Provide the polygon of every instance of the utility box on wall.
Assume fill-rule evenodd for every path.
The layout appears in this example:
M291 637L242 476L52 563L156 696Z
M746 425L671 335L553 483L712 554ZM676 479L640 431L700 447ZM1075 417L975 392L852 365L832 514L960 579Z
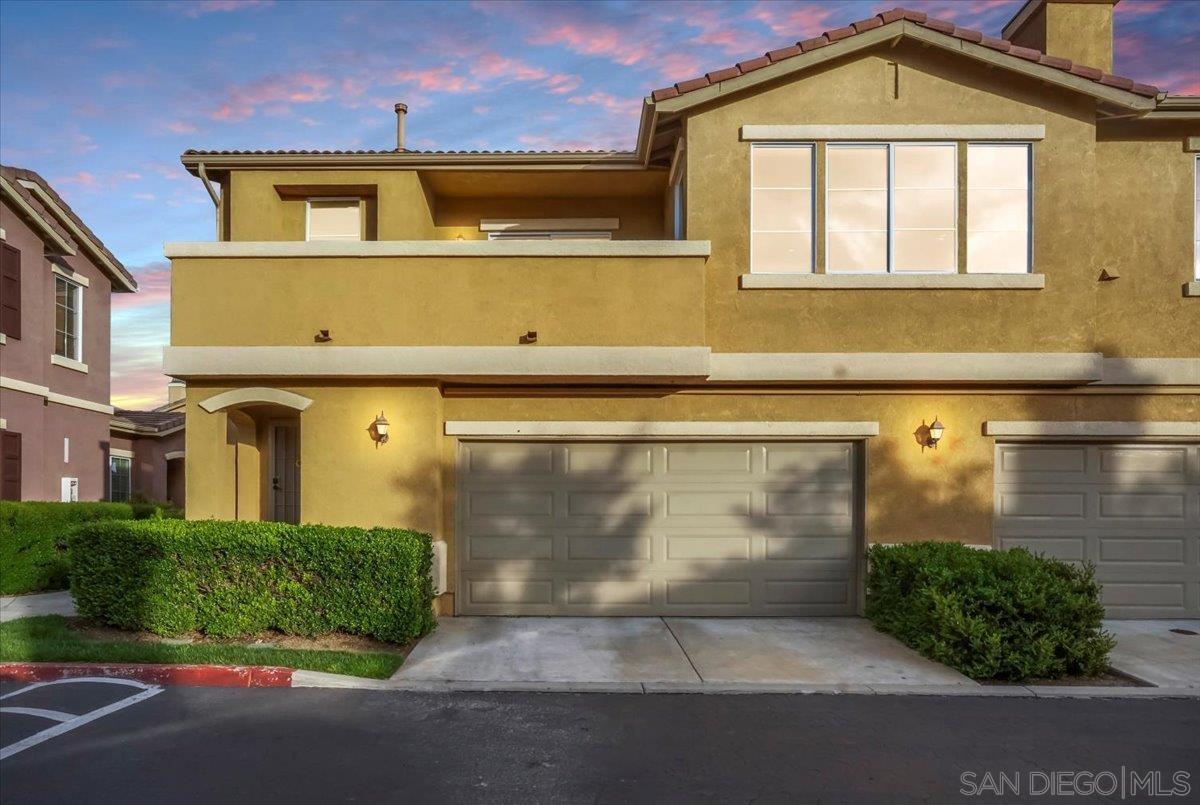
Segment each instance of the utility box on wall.
M78 502L79 484L78 478L66 477L61 478L61 502Z

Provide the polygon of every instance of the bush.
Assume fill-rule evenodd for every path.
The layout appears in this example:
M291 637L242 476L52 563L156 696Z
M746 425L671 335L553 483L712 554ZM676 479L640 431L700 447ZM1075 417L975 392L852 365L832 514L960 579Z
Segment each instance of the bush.
M429 535L401 529L369 529L253 522L154 520L96 523L79 530L70 539L71 587L80 615L126 630L147 630L166 637L196 631L216 637L240 637L271 630L308 637L338 631L401 643L420 636L433 629L432 544Z
M1104 611L1099 601L1100 585L1094 581L1094 567L1078 567L1022 549L982 551L955 543L926 542L871 548L865 614L880 628L930 658L954 668L975 679L1017 680L1095 675L1106 671L1113 638L1101 629Z
M134 519L183 519L185 511L169 501L157 501L140 493L135 493L130 499L129 503L132 507Z
M8 595L67 588L69 565L67 550L67 538L80 524L102 520L127 520L133 517L132 507L123 503L87 502L66 503L33 501L0 501L0 594Z

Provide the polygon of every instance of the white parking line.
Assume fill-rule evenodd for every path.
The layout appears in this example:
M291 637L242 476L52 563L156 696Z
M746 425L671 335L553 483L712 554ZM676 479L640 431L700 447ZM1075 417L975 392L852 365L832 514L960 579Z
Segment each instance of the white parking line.
M163 691L162 687L124 679L96 677L75 678L33 683L19 690L0 696L0 701L47 686L75 683L106 683L140 688L139 692L95 710L79 715L37 708L1 707L0 712L30 715L58 721L55 725L0 749L0 761L50 739L154 696Z

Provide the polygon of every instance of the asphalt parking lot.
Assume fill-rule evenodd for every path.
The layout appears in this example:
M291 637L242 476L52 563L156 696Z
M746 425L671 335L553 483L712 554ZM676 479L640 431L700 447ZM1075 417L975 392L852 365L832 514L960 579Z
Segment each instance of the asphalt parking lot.
M0 760L0 799L3 803L382 802L943 802L963 799L964 773L977 785L1002 772L1027 787L1035 773L1156 773L1163 790L1171 789L1179 772L1190 780L1187 797L1154 797L1152 801L1193 801L1200 779L1200 700L979 698L926 696L469 693L167 687L127 705L118 702L145 691L95 683L42 686L1 700L0 705L75 714L115 707L99 717ZM49 724L19 713L0 713L5 748ZM983 801L1056 800L1062 797L1028 796L1028 788L998 796L977 790ZM1134 801L1116 795L1073 797L1089 801ZM25 687L4 682L0 696Z

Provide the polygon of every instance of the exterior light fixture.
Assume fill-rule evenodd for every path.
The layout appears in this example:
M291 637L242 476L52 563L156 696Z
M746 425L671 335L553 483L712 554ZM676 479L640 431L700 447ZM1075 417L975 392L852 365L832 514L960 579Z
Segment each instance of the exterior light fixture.
M377 446L386 443L389 439L389 430L390 424L384 415L382 410L368 429L372 439L376 442Z
M923 420L921 425L914 433L914 437L923 450L927 447L935 450L945 431L945 425L935 416L933 422L927 425Z

